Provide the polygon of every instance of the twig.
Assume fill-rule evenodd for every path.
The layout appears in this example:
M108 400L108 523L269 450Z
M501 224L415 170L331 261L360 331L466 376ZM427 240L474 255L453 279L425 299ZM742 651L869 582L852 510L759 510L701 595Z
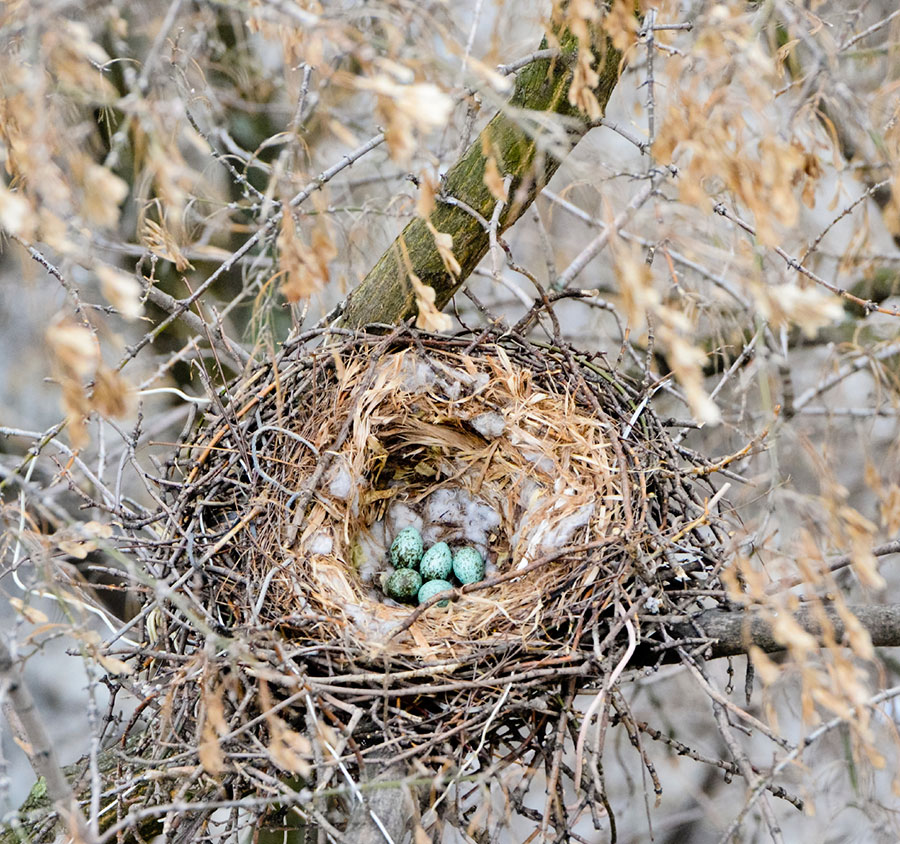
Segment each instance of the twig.
M19 745L24 749L37 776L45 781L48 795L55 809L76 839L91 844L97 840L88 825L69 782L62 771L51 739L39 715L33 699L26 685L20 664L14 660L6 642L0 637L0 691L6 690L14 715L10 722L14 728L16 723L20 726L24 741Z
M667 173L661 170L656 170L648 182L632 199L627 206L594 240L590 242L557 278L556 287L562 289L568 287L594 257L605 248L611 236L616 233L631 220L634 215L656 191L659 184Z
M169 320L179 317L193 305L212 285L229 272L245 255L265 238L274 232L284 213L283 208L270 217L262 227L252 235L215 270L186 298L177 301L170 314ZM380 133L351 152L343 156L340 160L311 181L288 202L289 208L296 208L304 202L315 192L319 190L340 172L383 143L385 139L384 133ZM134 345L129 348L125 357L120 363L119 369L152 340L153 333L146 335Z
M764 793L768 784L789 765L799 758L804 750L824 735L847 722L846 717L836 716L818 727L806 736L774 766L766 779L760 777L747 799L741 811L734 819L719 839L719 844L727 844L740 826L752 807ZM900 686L894 686L875 695L861 705L871 708L894 698L900 695Z
M877 312L892 316L900 316L900 309L881 306L871 300L865 300L836 285L829 282L812 271L796 258L790 255L780 246L775 245L771 247L786 263L791 268L838 296L859 306L867 313ZM721 202L716 202L713 207L714 212L724 217L755 237L756 229L750 224L742 219L732 212Z
M583 764L584 743L592 720L595 714L600 711L606 700L607 695L635 652L637 644L636 633L631 619L626 615L618 602L616 608L616 614L625 618L623 622L628 635L628 643L624 654L608 677L605 681L603 687L589 707L583 718L576 745L574 785L577 791L581 789L581 784ZM637 604L629 611L629 615L637 610Z

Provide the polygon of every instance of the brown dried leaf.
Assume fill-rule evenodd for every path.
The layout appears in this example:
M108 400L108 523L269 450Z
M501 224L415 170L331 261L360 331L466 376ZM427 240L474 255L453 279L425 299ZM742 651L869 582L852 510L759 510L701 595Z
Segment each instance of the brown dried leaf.
M38 212L39 223L37 236L54 250L62 255L71 255L77 253L77 246L70 236L69 229L65 221L51 211L46 207L39 207Z
M358 79L354 81L358 88L372 91L377 95L376 110L385 125L385 139L392 158L402 164L408 163L415 150L415 136L446 125L453 107L452 99L432 83L410 83L406 69L385 61L380 64L402 81L396 81L387 73L382 73L370 79Z
M802 627L788 610L781 610L772 614L770 618L773 636L775 640L786 647L801 662L806 655L817 649L817 640Z
M798 283L792 282L778 286L759 283L752 287L755 302L762 316L769 322L777 326L797 325L807 337L814 337L820 329L842 319L844 313L839 299L810 285L802 286Z
M279 264L285 277L281 287L281 292L289 302L296 302L308 298L322 290L330 279L330 262L337 256L337 250L325 227L316 227L312 233L312 242L308 248L297 230L293 215L288 213L282 218L281 229L277 241L279 252Z
M198 757L201 764L208 773L216 776L225 770L224 754L218 738L229 731L225 717L222 687L214 688L204 687L203 701L204 707L204 716L201 741L198 747Z
M194 269L181 250L176 240L167 227L149 219L145 219L141 231L141 241L147 250L158 257L174 263L178 272L183 272Z
M884 770L886 766L886 759L870 741L865 741L862 745L868 761L875 769Z
M101 291L108 302L119 311L123 318L130 321L136 319L141 316L143 310L141 285L133 276L109 265L101 264L96 267L96 272L101 284Z
M615 275L619 283L619 289L625 314L632 331L641 332L646 327L648 313L652 314L659 306L661 302L660 294L653 285L653 277L651 269L641 256L637 244L627 245L613 234L610 238L610 248L613 254Z
M129 664L115 657L107 655L98 652L93 655L96 660L107 673L118 676L129 675L134 674L134 668Z
M280 719L271 715L267 719L270 735L270 741L267 749L272 761L283 770L297 774L304 778L308 778L311 772L312 745L307 737L291 729Z
M203 725L202 737L197 750L201 766L210 774L214 776L219 775L225 771L224 754L218 739L207 720Z
M835 604L836 610L845 627L845 634L852 650L861 659L870 660L874 659L875 653L870 634L862 625L858 618L849 610L842 600L837 600Z
M507 192L503 177L500 173L495 156L491 155L487 157L485 166L484 183L495 200L503 202L507 201Z
M416 204L416 213L424 219L428 219L435 208L435 197L437 190L437 186L434 179L427 173L423 173L419 178L419 192Z
M884 526L890 535L896 535L900 528L900 486L896 483L891 483L886 491L882 494L881 507L881 519Z
M82 525L82 530L86 535L100 539L109 539L113 534L113 529L111 525L92 520Z
M118 94L110 80L103 74L97 72L97 66L109 63L109 56L100 45L92 40L90 27L82 21L62 20L59 27L49 27L42 39L42 50L49 59L49 68L63 89L78 92L85 100L113 102Z
M592 120L596 120L602 117L602 109L593 90L599 85L599 76L593 68L594 60L592 52L587 48L579 47L578 53L568 94L569 102Z
M703 380L703 367L706 361L706 353L665 324L659 328L659 337L667 352L667 359L676 377L683 388L692 414L699 422L707 424L717 424L721 418L720 410L710 398L704 387Z
M440 256L447 272L456 279L461 273L461 267L454 255L452 249L453 243L453 239L452 235L448 233L438 232L430 221L426 219L426 224L433 237Z
M91 410L90 404L85 390L80 381L69 377L64 377L59 381L62 388L61 404L66 415L66 422L70 440L75 449L85 446L89 441L87 433L86 420Z
M0 226L11 234L20 236L27 240L31 240L33 236L36 220L29 203L21 194L11 191L0 183Z
M112 536L113 530L111 526L93 520L86 523L73 526L56 532L53 537L57 548L63 552L78 559L85 559L87 555L96 550L98 546L97 539L107 539Z
M27 605L19 597L10 597L8 600L9 604L25 618L29 623L36 624L46 624L49 620L47 616L37 608Z
M603 23L603 28L609 35L615 48L623 52L637 42L637 34L639 30L639 23L635 13L635 3L624 0L614 0L612 6L605 16Z
M86 376L94 371L99 361L99 348L91 330L86 326L64 317L50 326L45 335L47 342L57 362L65 372L79 376Z
M82 185L84 194L82 208L89 222L102 227L113 228L118 224L120 213L119 205L127 197L129 190L128 184L105 167L92 162L84 168Z
M91 540L75 538L62 538L57 541L57 547L63 552L77 559L83 560L91 553L97 549L97 543Z
M83 644L85 650L109 673L119 675L128 675L134 673L134 669L127 663L115 657L103 653L103 642L98 632L94 630L83 630L71 629L70 634ZM78 599L73 596L66 596L66 600L77 601Z
M416 326L425 330L438 333L449 330L452 326L452 319L438 310L434 305L436 294L432 287L423 283L415 274L410 273L409 278L414 291L418 312L416 320Z
M845 505L840 508L839 513L850 539L852 567L863 585L875 589L883 589L887 583L878 570L878 561L872 550L873 541L876 530L876 526L852 507Z
M117 372L104 365L100 364L95 374L94 385L90 400L90 406L104 416L116 418L125 416L130 412L133 400L133 394L130 384Z

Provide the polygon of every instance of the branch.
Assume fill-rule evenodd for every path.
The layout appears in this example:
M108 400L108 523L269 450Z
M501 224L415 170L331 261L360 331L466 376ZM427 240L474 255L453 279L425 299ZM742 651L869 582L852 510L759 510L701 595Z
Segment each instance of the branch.
M418 313L410 273L435 290L435 306L442 310L489 249L490 227L484 222L491 219L496 200L484 181L488 159L494 157L501 177L511 182L499 220L500 233L510 227L527 209L556 172L565 154L596 124L569 102L569 94L578 47L575 37L566 30L559 36L560 52L533 61L519 73L513 95L505 107L487 125L457 163L445 175L436 207L428 220L418 217L411 221L347 300L337 325L356 329L370 323L396 324ZM600 82L592 91L603 111L618 81L618 68L621 56L603 32L594 33L593 53ZM453 236L453 253L462 268L457 277L446 270L429 225L438 232ZM554 115L565 119L565 137L560 137L559 122L547 120Z
M751 644L768 653L783 651L786 647L775 639L770 622L757 610L746 612L729 612L717 609L704 611L689 622L671 629L674 636L696 637L698 629L714 641L708 658L719 658L747 653ZM900 604L887 605L849 605L848 609L870 635L873 645L877 647L900 646ZM832 631L833 638L840 643L845 639L845 624L831 605L823 608L803 607L794 614L794 618L806 632L815 637L821 646L826 645L817 615L824 612Z
M774 639L770 623L757 610L731 612L720 610L707 610L690 619L685 616L669 625L671 635L696 640L698 628L712 641L707 659L746 654L752 644L769 653L783 651L785 647ZM359 837L346 840L376 842L382 834L378 821L395 841L400 839L412 815L411 793L392 788L393 781L401 779L396 772L387 768L365 788L366 801L357 805L351 816L354 831ZM888 605L852 605L848 608L868 633L875 647L900 646L900 604ZM54 830L43 824L51 807L50 790L42 778L32 790L31 795L20 810L21 830L33 836L30 840L37 842L54 840ZM798 623L824 646L822 631L811 607L804 607L794 614ZM115 776L119 747L101 751L99 762L105 786L107 777ZM639 646L630 664L631 668L658 663L659 655L645 643ZM823 609L836 641L841 642L846 634L845 625L831 606ZM84 771L84 760L61 770L70 783L81 781ZM22 839L13 825L0 832L0 844L15 844ZM157 818L150 818L140 832L148 838L159 833ZM677 661L676 647L668 652L666 661ZM6 650L0 651L0 671L10 664L1 658ZM648 620L665 621L662 617L650 616ZM57 782L58 794L66 790ZM101 819L100 832L108 823ZM124 840L135 840L129 833Z
M414 814L414 805L411 789L403 784L403 772L399 765L389 765L377 762L368 766L367 773L371 775L364 794L356 789L356 797L359 802L355 802L349 816L348 824L344 834L346 840L355 844L387 844L391 842L398 844L403 840Z
M20 735L19 746L25 751L39 780L37 786L65 823L75 839L85 842L91 842L95 840L78 805L70 783L60 766L50 737L38 713L30 693L24 681L21 665L14 660L5 642L0 638L0 687L5 687L11 710L7 715L11 725Z

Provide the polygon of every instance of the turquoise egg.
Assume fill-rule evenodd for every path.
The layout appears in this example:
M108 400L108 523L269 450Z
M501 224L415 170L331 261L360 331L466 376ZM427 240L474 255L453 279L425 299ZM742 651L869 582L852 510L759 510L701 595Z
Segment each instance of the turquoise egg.
M398 601L405 602L414 602L422 585L422 579L418 572L409 568L399 568L389 576L385 585L385 591L388 596Z
M406 568L411 569L417 566L423 554L423 541L419 531L414 527L410 526L401 530L397 535L391 545L390 552L391 561L395 568Z
M422 557L418 568L424 581L439 580L446 580L450 575L452 568L452 554L447 542L440 542L432 546Z
M453 588L451 584L447 581L442 579L434 579L423 584L418 591L418 602L423 603L440 592ZM446 607L449 602L448 598L443 600L438 601L436 605L442 607Z
M485 563L480 553L474 547L468 546L457 550L453 558L452 565L453 573L462 584L474 583L483 580L485 573Z

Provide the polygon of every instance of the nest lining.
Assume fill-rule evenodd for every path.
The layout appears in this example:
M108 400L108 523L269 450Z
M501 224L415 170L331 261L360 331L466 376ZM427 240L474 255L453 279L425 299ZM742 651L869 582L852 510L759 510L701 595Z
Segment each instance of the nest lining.
M336 632L360 638L372 649L386 642L420 656L431 656L453 643L505 634L523 638L547 615L558 616L567 598L557 585L568 578L557 563L513 579L501 580L497 576L523 569L559 548L608 540L621 524L621 492L616 483L618 472L602 424L579 408L569 395L549 395L503 354L475 358L457 353L432 353L425 359L413 348L385 354L374 366L360 359L335 367L340 374L332 389L327 422L312 415L300 433L322 452L333 439L342 420L353 414L351 433L343 447L333 455L329 482L318 489L292 553L293 563L282 569L272 605L291 614L304 602L336 620ZM411 524L422 530L426 543L474 544L488 563L486 580L496 585L471 590L446 609L435 606L426 609L402 636L389 637L411 611L380 593L378 573L386 569L387 546L401 528ZM298 444L286 463L285 486L300 488L316 467L311 449ZM581 575L585 587L600 573L596 564ZM310 586L299 597L294 587L297 579ZM360 394L367 373L373 384Z

